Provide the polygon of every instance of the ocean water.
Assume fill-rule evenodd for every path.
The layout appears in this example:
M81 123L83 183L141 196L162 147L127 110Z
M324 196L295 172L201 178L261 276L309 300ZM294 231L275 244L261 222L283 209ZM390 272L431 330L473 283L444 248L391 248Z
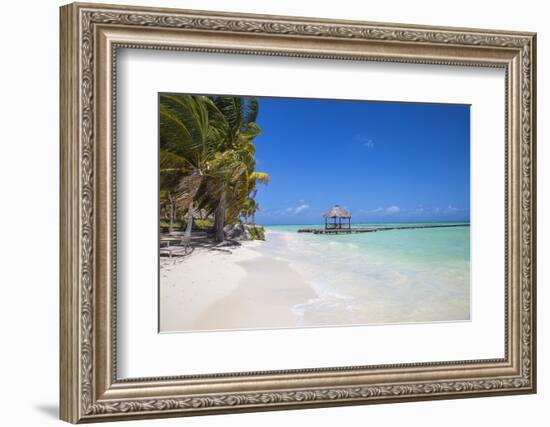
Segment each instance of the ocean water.
M316 297L292 307L303 326L442 321L470 320L470 227L435 228L387 231L372 233L329 235L318 235L297 232L298 228L313 227L309 225L276 225L266 227L267 235L264 247L270 255L287 262L302 275L315 291ZM354 224L354 227L369 226L412 225L408 224Z

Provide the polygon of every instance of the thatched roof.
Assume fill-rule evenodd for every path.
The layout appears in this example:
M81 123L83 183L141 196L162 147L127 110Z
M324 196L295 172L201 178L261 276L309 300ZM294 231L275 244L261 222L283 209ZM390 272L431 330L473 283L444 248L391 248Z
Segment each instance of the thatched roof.
M331 210L323 215L323 217L328 218L351 218L351 213L344 208L338 205L335 205Z

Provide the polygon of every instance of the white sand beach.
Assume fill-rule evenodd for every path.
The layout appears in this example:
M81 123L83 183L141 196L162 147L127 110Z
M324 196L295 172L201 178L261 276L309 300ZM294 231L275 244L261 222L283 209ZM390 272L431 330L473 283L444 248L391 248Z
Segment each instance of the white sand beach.
M295 327L299 321L299 315L292 310L295 305L305 303L316 296L314 291L303 278L284 261L269 256L260 250L265 243L260 241L242 242L242 246L221 251L203 248L197 248L193 254L182 259L161 259L160 302L160 328L161 332L290 327Z

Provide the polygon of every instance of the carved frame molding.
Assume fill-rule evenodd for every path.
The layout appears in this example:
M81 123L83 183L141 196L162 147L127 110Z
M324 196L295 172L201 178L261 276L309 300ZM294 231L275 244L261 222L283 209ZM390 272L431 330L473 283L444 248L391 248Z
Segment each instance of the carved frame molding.
M536 378L535 303L535 197L535 34L327 20L72 3L61 8L61 331L61 419L74 422L337 405L464 397L504 393L534 393ZM503 360L465 361L373 367L344 367L304 370L118 381L116 375L116 290L116 263L112 250L116 245L113 170L117 165L113 149L116 120L116 49L122 47L309 57L317 58L504 67L507 73L507 147L506 278L506 356ZM194 393L193 385L202 382L212 388L210 392ZM273 375L272 387L250 385ZM180 44L178 37L192 37ZM349 381L334 380L349 375Z

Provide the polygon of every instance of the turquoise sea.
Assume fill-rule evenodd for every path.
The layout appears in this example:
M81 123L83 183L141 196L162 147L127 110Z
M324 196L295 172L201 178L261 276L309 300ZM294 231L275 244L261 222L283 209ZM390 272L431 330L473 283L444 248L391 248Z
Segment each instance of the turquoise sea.
M273 225L265 227L267 232L265 249L270 255L287 262L302 275L315 291L317 297L294 307L303 324L326 324L338 312L339 324L352 324L470 320L470 227L436 228L384 231L375 233L328 235L318 235L296 232L300 228L323 227L319 225ZM402 225L412 225L408 224L352 224L355 227ZM416 223L426 225L435 223Z

